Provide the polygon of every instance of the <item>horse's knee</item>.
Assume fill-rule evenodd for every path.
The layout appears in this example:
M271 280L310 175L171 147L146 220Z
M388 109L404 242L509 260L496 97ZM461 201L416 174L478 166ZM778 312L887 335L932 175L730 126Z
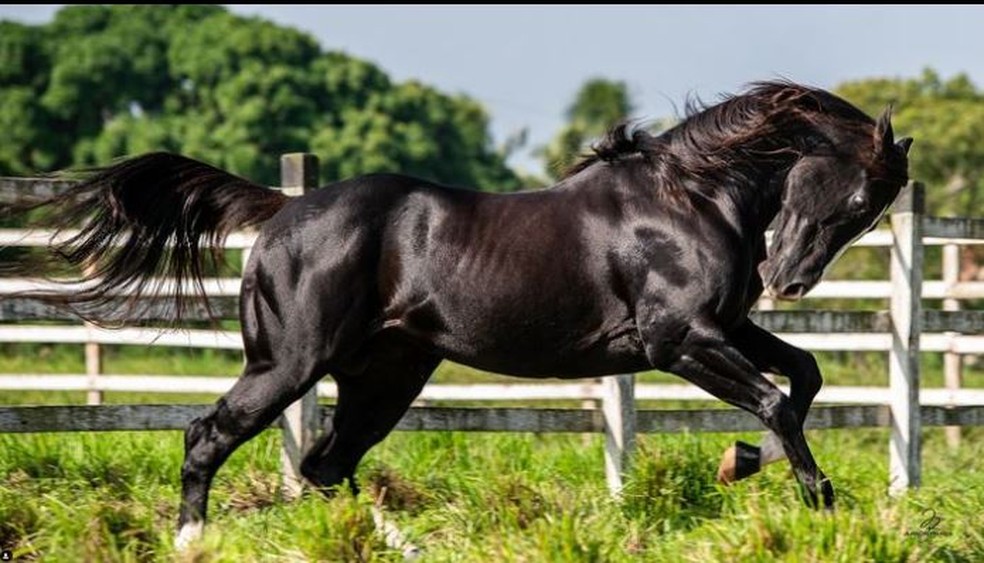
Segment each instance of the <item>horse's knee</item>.
M782 435L786 424L789 420L795 420L795 412L792 406L792 401L782 391L777 388L773 388L766 393L762 398L759 404L757 412L758 416L765 426L777 434Z
M798 358L797 362L803 389L806 395L812 399L821 389L823 382L823 378L816 359L814 355L806 351L802 351Z

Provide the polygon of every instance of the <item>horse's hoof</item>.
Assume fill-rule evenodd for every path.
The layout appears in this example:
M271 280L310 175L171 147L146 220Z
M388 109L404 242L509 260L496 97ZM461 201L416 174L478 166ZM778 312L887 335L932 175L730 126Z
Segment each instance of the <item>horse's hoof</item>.
M797 488L801 499L806 506L814 510L819 509L819 499L817 493L816 487L808 485L802 482L797 482Z
M750 476L760 471L760 463L761 453L759 448L737 440L735 445L726 449L719 467L717 477L718 482L727 485Z
M823 501L824 510L827 512L834 512L834 493L832 485L829 479L825 477L823 477L820 482L820 491Z
M349 492L352 492L353 496L358 496L358 489L353 490L351 486L347 487L342 483L336 483L332 485L324 485L315 483L309 481L312 490L318 492L327 500L331 500Z
M832 512L834 509L834 494L832 485L829 479L821 474L820 479L807 485L802 482L798 485L802 499L807 506L815 510L820 510L822 501L822 508L827 512Z
M184 552L192 543L201 538L203 531L203 521L190 522L183 525L180 529L175 541L175 550L178 552Z
M729 485L735 481L735 447L731 445L724 453L718 469L717 478L718 482L725 485Z

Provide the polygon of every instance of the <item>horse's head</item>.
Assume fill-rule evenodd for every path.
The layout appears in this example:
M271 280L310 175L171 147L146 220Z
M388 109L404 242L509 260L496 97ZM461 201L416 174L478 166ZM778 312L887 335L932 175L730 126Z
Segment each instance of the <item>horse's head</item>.
M829 131L826 137L833 141L800 157L788 172L783 189L782 205L777 217L773 243L767 259L758 266L767 292L780 299L798 300L817 284L828 266L855 240L874 227L907 181L907 154L912 138L905 138L895 143L888 108L876 122L873 135Z

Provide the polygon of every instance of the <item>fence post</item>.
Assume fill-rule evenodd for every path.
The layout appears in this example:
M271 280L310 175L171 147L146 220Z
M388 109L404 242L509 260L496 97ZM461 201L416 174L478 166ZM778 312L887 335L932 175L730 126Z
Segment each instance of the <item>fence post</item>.
M606 478L610 492L614 495L618 495L624 486L623 477L628 470L635 445L636 417L634 390L634 374L605 377L602 381L602 410L605 428L605 462Z
M942 263L942 278L947 292L951 291L959 281L960 267L960 246L955 244L948 244L943 246ZM945 352L944 357L944 383L947 390L956 391L960 389L962 382L962 355L952 352ZM959 426L947 426L944 431L948 445L955 448L959 446L961 438L961 430ZM944 311L958 311L960 307L959 299L954 298L944 298L942 305ZM950 337L956 333L945 333Z
M89 341L84 344L84 359L86 374L86 383L87 387L86 400L86 405L101 405L103 401L103 392L98 389L99 377L102 371L103 361L100 346L97 342ZM93 272L94 266L90 264L85 267L85 274L88 275ZM96 328L92 323L85 322L83 323L90 331Z
M98 405L102 404L103 395L102 391L98 389L99 377L102 370L102 359L100 345L95 342L86 342L84 346L86 374L87 392L87 399L86 404L91 405ZM93 325L86 323L87 326L92 327Z
M319 426L316 386L299 400L286 408L281 419L283 435L282 464L284 479L283 492L289 497L299 496L303 486L303 480L300 470L302 456L314 442ZM283 193L290 196L301 196L308 190L316 188L318 184L318 160L316 155L304 153L292 153L281 156L281 184Z
M581 399L581 409L586 410L600 411L602 408L602 401L600 397L605 393L604 378L591 378L583 380L582 389L584 395L590 397ZM594 435L590 433L584 433L582 436L582 442L585 447L589 446L594 438Z
M921 300L923 259L922 224L924 205L924 192L922 183L910 182L901 192L891 213L891 227L893 238L891 253L890 276L892 287L890 310L893 337L889 360L891 429L889 470L890 474L889 493L895 495L902 493L908 488L919 486L921 474L921 424L919 402L919 352L921 325Z

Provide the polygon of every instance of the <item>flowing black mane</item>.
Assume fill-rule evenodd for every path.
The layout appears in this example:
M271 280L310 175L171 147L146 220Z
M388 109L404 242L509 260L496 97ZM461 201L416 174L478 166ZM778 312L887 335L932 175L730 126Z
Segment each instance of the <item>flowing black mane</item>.
M639 156L651 163L661 160L676 173L683 172L712 177L736 171L736 165L746 162L751 154L780 156L793 151L799 154L832 141L817 133L820 125L836 121L841 130L854 130L858 133L870 136L874 126L874 120L846 101L824 90L782 81L756 82L744 93L727 97L720 103L708 106L698 101L687 102L685 120L657 136L639 127L637 123L625 122L615 125L592 149L593 153L582 158L567 171L565 177L573 176L598 162L612 163ZM797 144L781 146L781 141L793 138Z

